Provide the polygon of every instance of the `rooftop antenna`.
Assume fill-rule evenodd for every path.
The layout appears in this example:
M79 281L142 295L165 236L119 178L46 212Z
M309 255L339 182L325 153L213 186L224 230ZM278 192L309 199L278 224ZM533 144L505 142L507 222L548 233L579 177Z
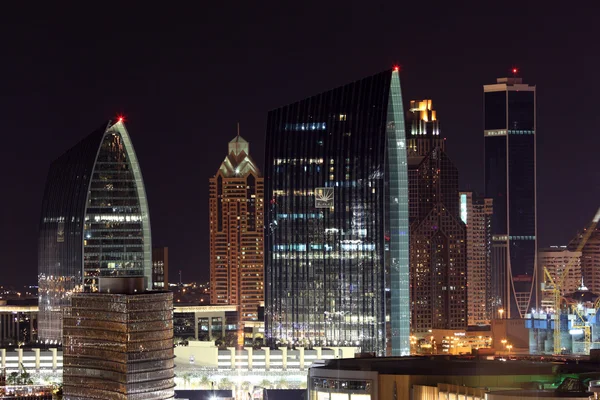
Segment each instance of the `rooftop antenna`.
M239 142L240 136L240 124L241 123L237 122L237 134L235 144L235 154L238 155L240 151L239 147L240 145L240 140Z

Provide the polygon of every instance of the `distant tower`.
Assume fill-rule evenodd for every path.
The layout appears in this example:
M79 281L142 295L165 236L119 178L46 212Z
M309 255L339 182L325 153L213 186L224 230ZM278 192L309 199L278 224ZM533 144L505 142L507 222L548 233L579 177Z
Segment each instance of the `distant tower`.
M460 210L461 220L466 224L467 241L467 271L468 293L467 299L468 307L468 325L490 325L491 319L491 224L493 209L493 199L483 198L472 192L460 192Z
M70 296L75 291L98 292L98 277L103 276L130 276L145 277L148 290L152 287L151 238L149 212L141 170L131 140L121 117L116 123L109 122L105 123L52 163L48 175L44 194L39 232L38 256L39 306L39 337L42 341L58 343L62 340L62 307L69 305Z
M264 301L263 270L263 253L264 185L262 175L249 153L249 143L240 136L238 131L238 135L229 142L228 154L214 177L210 178L210 256L211 304L216 305L230 304L239 306L241 321L257 320L259 304Z
M484 86L485 187L485 197L493 199L494 209L492 227L492 277L494 317L499 316L499 310L503 309L507 318L522 318L525 313L538 306L539 289L538 285L539 279L536 259L537 254L536 189L536 87L524 84L520 77L498 78L497 83Z
M138 278L122 277L108 278L100 277L99 292L91 293L76 293L72 295L72 306L64 308L63 377L64 396L68 399L140 399L161 400L174 398L173 300L173 293L164 291L146 291L143 277Z
M168 276L169 266L168 247L153 247L152 252L152 262L153 268L152 273L153 279L153 288L159 290L169 290Z
M460 220L458 189L458 170L445 152L445 141L440 137L439 122L430 100L411 101L406 123L410 129L407 136L409 145L408 160L411 292L412 312L412 332L426 332L431 329L467 329L466 231L464 223Z

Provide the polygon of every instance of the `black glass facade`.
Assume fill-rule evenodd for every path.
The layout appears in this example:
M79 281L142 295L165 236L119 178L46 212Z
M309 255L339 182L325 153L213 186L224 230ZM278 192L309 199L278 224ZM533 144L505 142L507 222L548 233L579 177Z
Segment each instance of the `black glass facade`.
M265 171L266 199L265 320L267 340L273 343L281 342L317 345L348 345L383 354L386 348L386 287L390 290L392 352L399 355L409 352L408 233L408 205L406 163L406 146L399 77L397 71L387 71L272 111L268 117ZM386 270L390 279L386 283Z
M536 306L538 301L536 263L537 242L536 237L536 154L535 87L523 84L520 78L504 78L498 80L497 84L484 86L485 183L486 197L494 198L494 212L492 224L492 286L495 291L494 298L495 318L501 308L510 317L520 317L531 308Z
M146 276L151 286L151 244L148 208L140 169L128 134L123 123L119 122L113 125L109 123L103 125L51 164L42 205L38 252L39 308L39 339L50 342L60 342L62 337L62 308L68 305L72 291L97 291L97 276Z

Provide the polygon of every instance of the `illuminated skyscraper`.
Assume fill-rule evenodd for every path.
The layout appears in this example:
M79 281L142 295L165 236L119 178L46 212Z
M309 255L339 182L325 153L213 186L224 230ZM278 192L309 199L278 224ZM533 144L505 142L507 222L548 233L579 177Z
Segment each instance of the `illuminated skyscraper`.
M493 200L481 197L472 192L460 192L460 210L461 220L466 224L467 242L467 247L468 319L468 325L489 325L491 317L491 224L493 209Z
M390 316L391 349L392 355L404 355L410 352L408 248L408 208L405 131L399 73L395 68L271 111L268 116L265 175L267 209L266 214L266 272L265 327L267 340L272 343L283 342L322 345L346 345L361 346L364 352L386 353L386 314Z
M536 259L537 255L536 190L536 88L523 83L521 78L497 78L497 84L484 85L485 186L485 197L493 199L494 209L492 224L492 266L493 314L497 315L499 309L503 309L507 318L521 318L529 309L537 307L539 290L538 285L539 279Z
M410 240L410 257L412 316L412 332L426 332L432 329L467 329L466 227L460 218L458 190L458 170L445 152L445 140L440 137L439 123L430 99L421 101L411 101L407 116L409 149L408 156L408 164Z
M44 341L60 342L62 338L62 307L67 306L73 291L94 292L98 290L98 277L103 276L129 276L146 277L148 288L152 288L151 238L148 206L142 176L136 155L123 121L119 119L115 124L108 121L52 163L48 174L42 207L38 244L39 316L39 338Z
M211 286L211 305L239 305L240 321L258 320L258 305L264 301L264 241L264 181L258 168L249 153L249 143L239 135L229 142L228 153L214 177L210 178L210 264Z

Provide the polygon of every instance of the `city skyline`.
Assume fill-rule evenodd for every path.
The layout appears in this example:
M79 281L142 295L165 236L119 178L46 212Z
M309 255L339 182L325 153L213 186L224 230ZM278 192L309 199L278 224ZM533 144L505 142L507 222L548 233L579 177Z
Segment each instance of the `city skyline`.
M579 35L580 29L598 29L590 24L579 23L576 29L567 29L571 22L552 10L522 7L518 13L499 10L483 22L479 20L489 9L455 10L456 31L442 36L440 30L452 28L443 9L427 19L433 26L437 21L441 27L411 41L399 40L422 22L417 17L403 28L391 28L382 39L378 28L358 44L348 45L358 35L347 31L336 33L323 27L318 34L305 35L303 20L308 14L320 21L330 18L359 17L359 9L346 2L344 8L327 8L318 13L304 12L287 23L291 30L289 40L262 46L258 44L282 29L278 27L255 29L243 24L229 35L257 52L238 57L236 45L222 35L230 26L222 28L167 24L161 28L166 35L151 34L149 40L138 34L151 28L137 21L131 30L114 26L119 35L90 32L81 23L59 24L60 18L47 18L62 27L47 35L44 23L8 44L6 55L12 61L2 67L5 76L10 76L3 93L5 140L0 163L4 171L12 171L15 165L23 166L16 172L6 174L6 189L19 195L2 198L4 229L1 237L10 270L5 274L7 283L32 285L35 281L38 212L42 197L45 167L95 121L123 113L128 121L144 171L156 245L169 246L171 253L171 282L182 269L184 280L208 279L208 228L208 217L204 211L193 215L191 225L201 227L198 231L185 229L195 208L206 210L206 187L187 187L186 180L206 181L221 156L206 149L235 134L235 122L241 121L241 132L254 146L258 166L262 169L266 112L278 104L285 104L313 93L385 69L397 62L401 64L404 99L430 97L444 116L444 133L453 139L447 149L461 173L460 189L483 192L481 86L507 74L514 65L520 69L519 75L538 87L538 199L538 226L540 246L567 244L595 210L594 198L600 193L598 186L586 184L586 171L592 171L592 151L598 144L592 129L596 123L594 99L588 96L597 84L591 77L599 56L582 51L593 34ZM219 33L215 46L206 46L207 58L219 60L212 65L205 56L190 55L195 39L213 31ZM469 37L469 31L499 24L509 14L515 21L515 29L495 33L488 29L485 38ZM535 30L540 20L529 21L540 11L546 23L555 20L567 25L564 32L550 32L547 39ZM407 10L394 5L366 10L366 17L380 21ZM564 132L584 132L577 152L563 152ZM582 118L572 119L567 111L572 98L590 99L580 104ZM436 44L436 63L419 51L427 42ZM577 83L566 85L558 76L572 71L578 75ZM99 62L115 51L120 51L120 62ZM466 50L457 52L444 48L457 40ZM330 45L321 44L323 37L330 37L339 50L332 53ZM41 50L29 63L30 54L22 49ZM244 10L235 11L232 22L239 22ZM176 49L169 46L187 32ZM173 193L182 201L174 210ZM469 28L460 28L460 21L469 21ZM562 162L561 168L553 168L556 159ZM19 146L24 139L35 145ZM360 62L356 62L355 51L361 53ZM154 47L162 57L154 58ZM179 134L179 140L165 140Z

